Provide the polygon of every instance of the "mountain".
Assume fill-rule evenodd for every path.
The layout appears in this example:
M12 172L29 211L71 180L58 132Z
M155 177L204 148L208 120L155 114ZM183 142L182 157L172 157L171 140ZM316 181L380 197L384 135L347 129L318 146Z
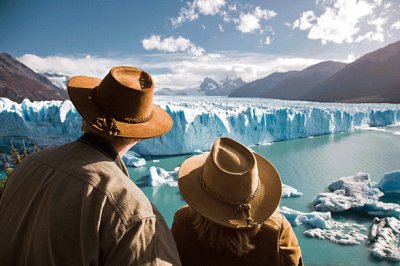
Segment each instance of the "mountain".
M317 86L311 91L306 100L329 102L375 102L400 103L400 41L397 42L367 54L345 67Z
M223 80L221 80L219 86L213 90L209 91L205 94L207 95L212 96L225 96L229 95L234 91L240 87L246 84L240 77L238 78L227 77Z
M229 95L229 97L263 97L262 95L268 91L273 88L287 78L294 77L298 75L299 71L290 71L288 72L275 72L265 77L248 83L240 87Z
M56 86L61 89L66 90L67 90L67 85L69 78L70 77L62 74L45 72L38 73L47 78Z
M340 70L346 65L345 63L330 61L326 61L311 66L299 72L293 77L287 78L266 92L260 95L261 97L281 99L290 100L301 100L305 98L313 90L315 86L324 81Z
M238 88L246 83L240 78L227 77L219 82L216 81L208 77L205 77L201 84L197 87L185 89L181 89L175 90L169 88L165 88L155 91L155 95L178 95L199 96L228 96L232 92Z
M301 100L308 95L309 92L317 85L331 76L335 73L343 68L346 64L332 61L326 61L311 66L301 71L292 71L280 73L278 72L273 73L266 77L249 83L241 87L232 93L229 97L253 97L272 98L290 100Z
M6 97L13 101L20 102L24 99L27 98L32 101L43 100L64 100L68 98L67 93L53 84L50 80L35 72L8 54L4 53L0 53L0 97Z

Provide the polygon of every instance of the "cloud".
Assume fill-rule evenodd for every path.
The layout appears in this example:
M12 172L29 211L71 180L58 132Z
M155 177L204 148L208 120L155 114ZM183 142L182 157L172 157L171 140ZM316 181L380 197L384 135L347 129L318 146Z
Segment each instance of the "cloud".
M155 81L156 88L167 88L176 89L189 88L198 86L205 77L210 77L217 80L221 80L228 76L235 76L240 77L247 81L251 81L260 78L277 71L301 70L311 65L327 59L311 58L307 58L288 56L276 56L257 53L252 53L223 52L216 54L206 54L196 57L183 53L136 55L122 57L104 58L92 56L55 56L41 57L30 54L24 55L18 59L31 68L39 72L50 72L63 74L68 76L85 75L103 78L113 66L124 65L129 65L141 68L151 73Z
M261 23L259 23L263 20L267 21L276 16L277 14L275 11L271 10L266 10L259 7L256 7L254 11L251 13L241 13L239 18L236 23L238 23L236 27L240 32L245 33L251 33L261 28Z
M208 15L212 16L218 14L222 9L226 5L225 0L194 0L192 3L188 2L186 7L181 8L177 17L171 19L171 23L174 28L181 26L184 22L188 21L192 21L198 19L200 15Z
M265 37L263 41L261 42L266 45L270 45L272 43L273 39L269 36Z
M153 35L148 38L142 40L142 45L144 49L149 50L155 50L171 52L186 52L193 55L198 56L202 54L205 50L203 48L199 47L194 44L188 39L184 38L180 36L178 38L170 37L162 39L159 35Z
M302 13L299 18L292 23L292 28L301 30L308 31L308 38L314 40L320 40L322 44L326 44L330 42L339 44L344 43L351 43L365 41L372 41L383 42L385 37L385 31L383 26L387 23L389 17L395 14L396 9L388 9L391 5L380 0L332 0L328 1L316 1L322 10L322 14L318 16L311 10Z
M53 56L41 57L31 54L25 54L17 59L37 72L42 72L57 73L69 76L83 75L95 77L104 77L108 72L111 67L119 65L124 65L128 63L128 60L109 58L101 58L88 55L82 56ZM139 62L135 60L130 60L129 63L134 65Z
M391 25L391 29L398 30L400 30L400 21L398 21L396 22Z

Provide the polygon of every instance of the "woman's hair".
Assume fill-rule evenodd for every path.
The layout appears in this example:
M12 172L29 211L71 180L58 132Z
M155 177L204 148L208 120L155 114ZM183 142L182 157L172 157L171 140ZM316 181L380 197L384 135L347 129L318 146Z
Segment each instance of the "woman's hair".
M86 120L82 119L82 126L81 128L83 132L88 133L92 133L100 136L106 140L110 143L116 148L121 148L139 141L139 139L136 139L128 138L111 136L96 129L89 124Z
M252 240L260 229L260 225L250 228L239 229L231 228L221 225L207 219L199 214L193 210L195 214L195 218L193 224L195 230L196 230L199 239L203 246L206 248L218 251L229 251L237 255L237 256L241 256L248 253L255 248L254 243L253 245Z

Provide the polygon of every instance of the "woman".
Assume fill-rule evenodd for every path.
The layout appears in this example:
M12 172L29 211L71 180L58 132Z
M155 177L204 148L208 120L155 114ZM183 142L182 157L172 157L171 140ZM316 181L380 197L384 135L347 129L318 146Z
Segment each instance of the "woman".
M176 212L172 228L173 233L183 265L302 265L301 252L295 235L289 223L277 209L281 196L282 189L279 175L269 161L237 142L228 138L218 138L214 144L210 153L198 155L185 160L180 169L178 183L181 194L188 204Z

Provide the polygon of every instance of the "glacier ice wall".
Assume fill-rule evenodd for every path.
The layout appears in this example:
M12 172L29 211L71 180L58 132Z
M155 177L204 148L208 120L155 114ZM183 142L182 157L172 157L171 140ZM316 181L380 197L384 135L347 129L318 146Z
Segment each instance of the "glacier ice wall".
M340 132L348 132L359 128L392 125L400 122L400 105L386 104L351 104L317 103L261 99L256 99L216 97L191 97L161 96L155 98L155 102L167 111L172 117L174 121L174 127L170 132L160 137L143 141L135 146L135 151L142 155L166 155L190 153L196 150L208 151L217 137L226 136L237 140L246 145L264 144L270 142ZM70 101L61 102L59 101L31 102L25 99L20 105L5 98L0 98L0 137L24 137L33 139L39 143L51 145L65 142L80 136L81 117Z

